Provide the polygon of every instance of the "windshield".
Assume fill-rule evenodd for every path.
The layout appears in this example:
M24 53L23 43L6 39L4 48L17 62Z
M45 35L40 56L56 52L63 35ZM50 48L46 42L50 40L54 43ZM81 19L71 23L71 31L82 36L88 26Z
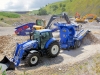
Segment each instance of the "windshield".
M38 26L43 26L44 25L44 21L42 20L37 20L36 22Z
M33 40L38 40L39 42L40 38L40 32L38 31L34 31L33 34Z

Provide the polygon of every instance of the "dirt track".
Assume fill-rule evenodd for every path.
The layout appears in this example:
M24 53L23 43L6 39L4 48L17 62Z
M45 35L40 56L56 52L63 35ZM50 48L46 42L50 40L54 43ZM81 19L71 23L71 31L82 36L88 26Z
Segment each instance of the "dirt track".
M15 72L19 73L19 75L21 71L26 70L29 72L34 73L34 75L41 75L42 72L43 75L47 75L49 73L50 69L55 69L59 71L59 70L63 70L64 68L68 68L66 67L62 68L63 65L67 65L66 66L76 63L74 62L79 62L90 57L99 51L100 47L99 42L98 43L96 42L100 40L100 29L99 29L100 27L98 23L94 22L93 23L89 24L91 23L84 24L83 27L83 28L91 30L91 33L84 38L83 43L81 47L75 50L71 50L69 51L65 50L61 50L61 51L58 57L54 58L50 59L52 58L42 57L39 63L40 64L34 67L27 67L23 66L23 65L18 67ZM26 41L28 38L29 40L29 37L25 37L24 35L24 39L22 36L18 37L20 36L11 35L15 33L12 31L14 31L13 27L10 28L6 27L2 28L4 27L1 28L0 26L0 45L1 43L0 48L0 53L1 51L0 59L4 58L2 57L6 55L9 57L11 57L11 55L15 49L16 44L17 42L20 43ZM55 38L57 36L56 34Z

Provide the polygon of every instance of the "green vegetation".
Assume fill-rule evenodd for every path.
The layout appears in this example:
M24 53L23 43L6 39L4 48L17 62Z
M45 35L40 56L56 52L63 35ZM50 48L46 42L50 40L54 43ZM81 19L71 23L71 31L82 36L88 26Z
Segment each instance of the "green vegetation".
M31 11L27 14L32 15L37 15L38 14L38 10L34 10L32 11Z
M0 12L0 16L2 21L3 17L12 18L19 18L21 16L19 14L10 12Z
M76 12L78 12L82 15L85 15L91 13L91 14L95 14L99 16L100 16L100 0L66 0L58 2L50 4L49 4L42 8L46 10L48 14L58 14L62 12L66 12L70 15L74 16Z
M46 9L41 8L38 10L34 10L30 12L29 11L29 15L48 15L47 11L46 10Z
M41 8L40 7L38 14L39 15L47 15L47 11L45 9Z
M0 26L5 27L13 26L11 25L18 20L21 16L21 15L16 13L10 12L0 12Z
M3 74L1 75L6 75L6 71L2 71L4 72L0 72L0 75ZM0 67L0 71L2 69L1 65Z

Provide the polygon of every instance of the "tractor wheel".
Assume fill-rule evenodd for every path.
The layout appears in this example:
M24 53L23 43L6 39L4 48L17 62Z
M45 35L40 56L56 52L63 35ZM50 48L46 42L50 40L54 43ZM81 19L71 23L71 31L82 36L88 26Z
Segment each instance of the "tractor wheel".
M59 53L60 51L60 47L58 42L56 41L52 43L49 45L47 52L48 56L48 57L52 57L52 58L56 57Z
M78 47L75 45L70 48L72 49L76 49Z
M38 64L39 60L39 53L29 53L27 57L26 58L25 64L29 66L34 66Z
M81 45L81 41L80 40L76 40L75 43L75 48L79 48Z

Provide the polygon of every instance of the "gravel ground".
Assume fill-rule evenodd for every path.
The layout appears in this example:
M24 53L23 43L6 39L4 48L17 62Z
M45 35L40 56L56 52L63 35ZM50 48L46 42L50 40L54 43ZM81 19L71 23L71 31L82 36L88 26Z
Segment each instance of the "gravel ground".
M82 46L80 48L73 50L68 51L66 50L61 50L59 55L57 56L59 57L53 58L41 57L41 59L38 65L33 67L27 67L22 64L17 68L16 69L15 71L12 71L18 74L21 74L23 70L24 71L28 71L28 73L34 73L34 75L42 75L40 74L47 75L50 71L50 69L56 69L57 71L62 70L65 68L67 68L68 65L71 65L77 62L79 62L92 56L100 50L100 45L99 43L100 37L99 33L100 35L100 26L99 26L100 24L95 22L95 21L91 23L87 23L82 25L84 29L88 29L91 30L91 33L84 38L83 41ZM1 59L6 55L8 57L12 57L12 54L15 49L17 41L19 43L21 43L27 40L28 39L30 38L28 36L24 37L26 36L19 36L13 35L14 33L14 28L12 27L0 27L0 50L1 54L0 55L0 59ZM55 35L53 36L57 38L59 37L59 33L57 32L52 35ZM9 71L8 75L13 75L15 74L10 74L10 73ZM65 65L67 66L64 66Z
M0 36L6 35L10 35L15 34L14 31L14 27L0 27Z

